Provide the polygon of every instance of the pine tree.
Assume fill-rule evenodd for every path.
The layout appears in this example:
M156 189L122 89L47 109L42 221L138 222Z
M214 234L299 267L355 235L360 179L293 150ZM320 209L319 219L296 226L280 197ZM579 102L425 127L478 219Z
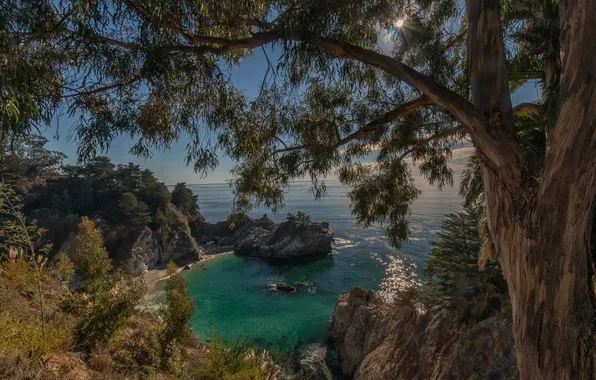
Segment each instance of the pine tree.
M137 200L136 196L132 193L124 193L122 198L118 203L117 214L115 215L114 222L120 224L132 226L149 224L151 221L151 216L147 204L141 201Z
M432 243L431 258L427 263L425 272L428 277L428 284L434 294L439 297L438 301L439 305L454 308L464 308L473 309L474 316L481 317L492 309L499 309L502 302L502 296L506 291L499 266L495 264L491 264L482 268L478 266L478 257L481 251L482 242L479 237L478 228L478 219L473 211L466 207L462 212L448 214L442 224L442 230L438 235L441 240Z

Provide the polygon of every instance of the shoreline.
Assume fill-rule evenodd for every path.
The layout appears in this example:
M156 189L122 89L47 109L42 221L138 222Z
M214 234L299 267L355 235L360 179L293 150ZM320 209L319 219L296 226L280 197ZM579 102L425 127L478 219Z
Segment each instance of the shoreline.
M155 269L149 270L143 274L143 279L147 287L146 296L150 296L156 293L160 283L168 279L172 275L168 275L168 271L167 267L162 269ZM175 274L183 271L186 266L190 266L191 268L195 265L199 264L204 263L215 258L227 255L233 254L233 251L228 251L224 252L211 254L204 254L201 260L196 262L192 263L177 265L177 268Z

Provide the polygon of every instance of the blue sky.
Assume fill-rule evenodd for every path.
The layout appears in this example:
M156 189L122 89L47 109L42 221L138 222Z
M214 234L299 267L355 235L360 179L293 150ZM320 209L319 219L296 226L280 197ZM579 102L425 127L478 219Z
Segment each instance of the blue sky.
M110 157L114 163L119 164L133 162L153 171L159 179L169 185L179 182L185 182L190 184L205 183L221 183L230 178L229 172L233 166L233 162L225 157L220 157L220 164L217 169L210 173L205 178L201 178L199 174L194 173L192 167L185 166L185 152L186 140L183 135L178 142L173 144L170 150L163 152L155 151L152 157L148 159L140 158L127 153L137 140L124 136L120 136L114 140L110 149L106 155ZM267 68L267 63L263 50L257 49L253 56L247 58L232 72L232 82L249 96L255 96L261 80ZM71 164L76 163L77 157L76 153L77 147L77 141L68 137L72 129L72 122L66 115L52 121L51 126L43 133L49 140L47 147L53 150L58 150L67 154L68 158L64 163ZM538 98L536 84L530 83L513 95L513 101L514 105L521 102L530 101ZM270 59L275 60L279 53L268 48L267 53ZM54 138L58 125L60 134L59 140Z

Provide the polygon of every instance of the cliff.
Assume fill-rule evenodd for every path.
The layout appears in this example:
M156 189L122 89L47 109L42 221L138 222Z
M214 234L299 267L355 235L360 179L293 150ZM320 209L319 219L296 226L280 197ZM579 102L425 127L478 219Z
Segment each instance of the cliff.
M436 313L419 313L410 305L399 306L387 304L377 299L372 291L366 291L360 288L355 288L338 300L333 314L329 332L329 341L334 342L341 361L342 372L346 377L361 380L391 380L406 379L410 380L457 379L510 379L515 377L516 372L515 351L510 319L501 313L477 322L463 322L457 311L442 310Z
M115 265L124 269L129 272L143 272L168 263L171 260L182 263L200 260L203 251L192 235L189 225L190 219L188 215L182 212L170 203L165 209L163 222L161 226L153 229L146 225L128 226L115 226L100 219L96 220L103 233L105 244ZM72 242L74 231L70 231L64 241L59 247L59 252L66 251Z

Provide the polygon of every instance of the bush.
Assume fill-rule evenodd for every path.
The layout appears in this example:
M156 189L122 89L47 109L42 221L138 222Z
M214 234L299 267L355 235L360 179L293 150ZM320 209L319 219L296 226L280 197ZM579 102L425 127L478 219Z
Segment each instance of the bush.
M304 213L298 210L297 214L295 214L289 213L287 217L286 216L286 221L296 224L298 226L308 226L311 222L310 217Z
M163 331L162 346L166 347L174 342L184 345L188 343L192 335L192 332L189 325L189 321L194 313L195 303L188 295L187 283L180 273L175 273L176 265L171 261L168 267L171 276L167 279L164 289L166 293L166 305L162 312L164 322L166 326L165 330Z
M205 346L205 353L201 361L194 363L190 371L194 378L209 380L232 379L240 379L253 380L275 378L276 367L268 352L255 350L246 340L236 340L234 344L230 346L216 339Z
M135 278L120 272L116 272L111 279L96 287L95 292L91 298L92 305L86 317L86 321L79 333L79 337L84 346L91 347L98 343L106 343L118 330L124 326L130 317L134 315L136 307L145 293L146 289L144 281L140 278Z
M90 285L94 282L101 280L105 280L107 275L112 268L108 253L104 246L103 238L101 232L90 219L86 217L82 217L78 225L76 234L73 243L69 249L68 254L74 265L76 276Z

